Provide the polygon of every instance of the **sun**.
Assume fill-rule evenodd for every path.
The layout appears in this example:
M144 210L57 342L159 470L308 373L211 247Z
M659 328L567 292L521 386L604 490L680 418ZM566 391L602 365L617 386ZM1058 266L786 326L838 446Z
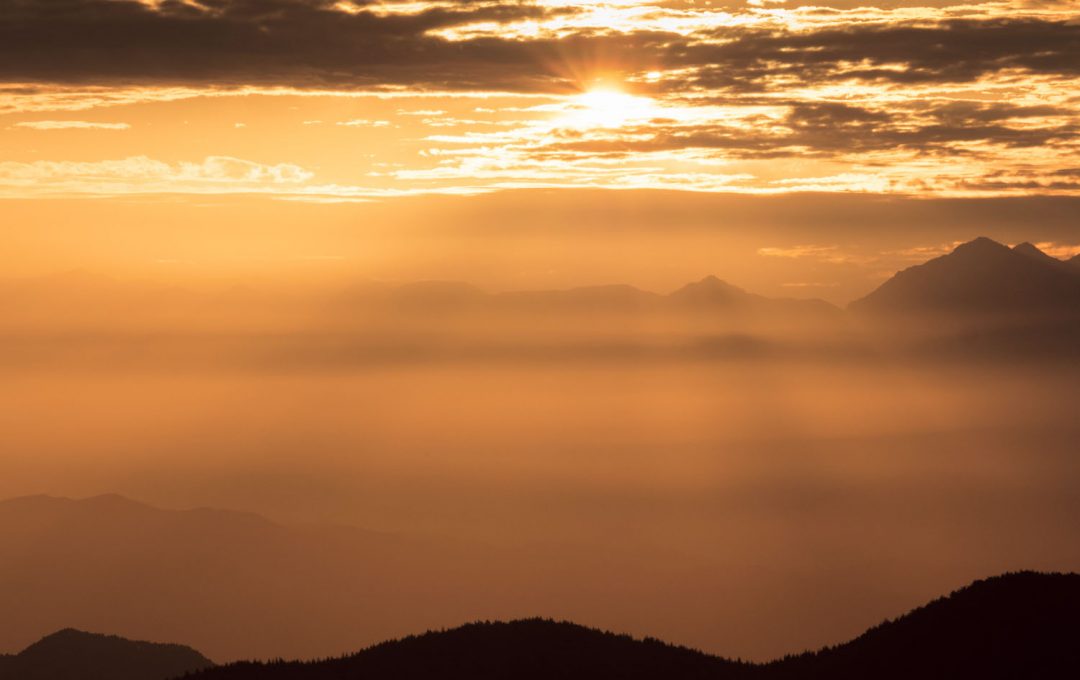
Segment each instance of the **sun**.
M568 127L593 128L619 127L632 123L647 120L655 116L659 110L657 104L650 98L626 93L612 87L600 87L585 92L570 98L559 121L563 125Z

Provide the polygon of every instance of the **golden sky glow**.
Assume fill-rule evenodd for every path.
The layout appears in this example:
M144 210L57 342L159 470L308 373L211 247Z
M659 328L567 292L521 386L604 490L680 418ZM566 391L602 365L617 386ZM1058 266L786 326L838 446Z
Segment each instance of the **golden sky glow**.
M840 304L863 294L897 269L981 233L1012 243L1030 239L1064 255L1077 246L1074 201L1080 198L1080 21L1074 2L1049 0L713 1L427 1L231 0L69 0L59 5L13 0L0 13L0 199L5 200L7 272L23 276L77 267L161 278L311 270L348 277L462 279L497 289L625 282L660 291L713 272L763 294L823 297Z
M124 61L123 48L90 44L97 56L80 63L7 66L0 92L0 197L184 193L255 193L315 200L366 200L421 193L473 193L524 187L652 188L731 192L849 191L944 196L1075 194L1080 190L1076 42L1080 27L1072 2L830 2L831 9L790 2L523 2L329 2L289 0L293 21L310 21L332 43L366 32L416 44L407 54L376 46L367 54L321 53L317 45L297 45L297 65L233 61L235 54L206 55L206 63L178 64L164 53L144 69ZM243 40L252 26L287 41L289 30L257 2L181 3L81 0L89 9L100 8L103 29L124 12L153 28L175 24L196 40L200 30L232 31ZM0 19L15 29L47 35L56 20L25 12Z

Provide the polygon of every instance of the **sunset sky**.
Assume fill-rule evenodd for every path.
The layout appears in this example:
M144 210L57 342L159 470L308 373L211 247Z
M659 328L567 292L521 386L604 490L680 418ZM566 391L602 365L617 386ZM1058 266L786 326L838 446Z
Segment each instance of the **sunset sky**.
M1016 570L1080 570L1080 0L0 0L0 656L64 627L193 645L215 659L328 657L394 637L479 620L551 617L759 661L839 642L974 580Z
M0 10L0 191L17 255L8 272L31 276L76 267L162 275L186 262L216 269L246 258L286 265L293 259L377 278L473 278L496 288L624 281L657 289L710 273L727 274L766 293L823 296L842 303L865 292L896 269L983 232L1007 241L1032 240L1063 256L1080 251L1071 212L1080 193L1080 23L1074 1L825 0L812 6L799 0L563 2L559 0L373 2L308 0L8 0ZM628 234L596 233L596 220L575 220L580 233L539 243L523 235L542 214L548 229L563 228L567 214L610 207ZM611 265L610 248L624 247L629 259L690 253L688 266L661 271ZM431 226L440 217L438 257L420 256L428 237L402 242L401 229ZM260 234L236 233L236 216L261 197ZM512 259L547 249L552 257L491 269L491 255ZM176 217L214 234L161 234ZM87 243L53 231L76 222ZM329 201L350 205L333 213L314 208ZM463 234L483 222L496 236ZM191 219L191 205L217 207ZM578 251L556 266L554 252ZM439 203L444 194L469 199Z

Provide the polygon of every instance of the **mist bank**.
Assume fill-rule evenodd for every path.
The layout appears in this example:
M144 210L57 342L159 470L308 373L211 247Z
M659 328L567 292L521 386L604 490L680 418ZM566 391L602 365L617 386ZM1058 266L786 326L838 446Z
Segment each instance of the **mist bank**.
M208 513L172 514L105 502L100 520L79 519L78 504L63 525L18 517L7 524L0 582L7 584L4 646L14 649L64 625L189 641L215 659L276 655L316 657L413 631L468 620L543 615L676 640L718 653L761 659L850 637L893 612L993 570L1080 570L1077 441L1076 364L950 362L738 362L414 363L345 371L24 372L6 375L0 402L0 449L5 452L0 498L37 494L84 497L116 492L165 508L218 507L256 512L272 520Z
M115 368L119 364L200 364L283 369L443 361L590 361L748 359L859 359L873 356L930 357L954 354L1048 358L1076 354L1080 338L1080 258L1057 260L1027 242L1011 248L984 237L957 246L952 252L904 270L843 310L821 300L763 297L711 276L662 294L623 285L490 293L463 282L429 281L398 285L367 283L338 288L234 288L209 294L77 274L0 285L0 345L9 367L64 361Z
M371 280L398 282L429 280L470 281L490 291L563 289L575 286L627 283L644 290L666 292L711 273L766 297L819 296L839 305L865 295L893 273L983 234L1006 244L1027 241L1075 247L1080 241L1075 215L1080 211L1080 197L1054 196L949 199L835 192L758 195L672 191L551 190L508 190L473 196L418 196L366 203L313 204L250 196L169 196L159 200L4 200L4 250L0 262L4 276L27 277L80 268L126 279L143 279L205 289L225 280L256 286L287 281L290 287ZM787 256L761 256L762 248Z
M832 307L766 300L710 278L664 295L612 289L503 296L456 284L225 293L212 305L184 292L188 312L171 316L160 297L102 310L66 294L40 305L4 314L0 402L0 498L42 494L82 498L117 493L152 504L106 501L96 525L79 513L13 518L0 555L0 601L13 615L0 622L0 644L15 649L65 625L190 641L216 659L274 655L315 657L421 629L481 619L545 616L680 641L718 653L761 659L852 637L882 617L988 573L1021 569L1080 570L1077 363L1069 277L1048 261L1037 278L1000 276L1029 268L1025 251L981 242L946 261L946 284L928 285L923 269L896 279L887 303L867 312ZM242 510L263 516L175 515L157 509L204 506ZM1054 305L1031 305L1030 281L1050 282ZM33 312L41 325L14 321Z

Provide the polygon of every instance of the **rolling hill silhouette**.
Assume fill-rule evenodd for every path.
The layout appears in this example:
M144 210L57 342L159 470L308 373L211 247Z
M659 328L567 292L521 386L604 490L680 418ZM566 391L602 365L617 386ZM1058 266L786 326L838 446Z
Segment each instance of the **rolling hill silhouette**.
M1021 572L978 581L894 620L883 623L846 644L776 662L767 668L785 678L874 678L878 680L968 678L1076 678L1080 668L1080 574L1056 574Z
M240 663L221 668L219 672L195 673L194 678L220 680L247 680L253 678L272 680L325 680L341 678L394 678L398 680L517 678L523 680L560 678L565 680L613 678L634 679L675 678L696 679L741 677L750 666L650 639L640 640L568 623L541 619L531 619L508 622L479 622L444 631L427 633L380 644L351 656L317 662Z
M326 680L342 678L417 680L433 678L481 680L512 678L524 680L558 678L566 680L608 678L815 680L978 678L984 680L1030 677L1044 679L1078 677L1080 666L1080 575L1022 572L979 581L893 621L888 621L846 644L765 664L741 663L648 639L642 641L569 623L535 619L500 623L483 622L383 643L350 656L317 662L240 663L208 669L193 676L204 680Z
M65 629L47 636L15 655L0 656L0 680L165 680L208 668L215 664L192 648L181 645L133 641L119 637L88 633L72 629Z
M1065 262L1049 256L1028 242L1011 248L987 238L981 237L956 247L951 253L899 272L870 294L849 304L849 309L861 313L884 315L902 313L944 313L952 316L1074 314L1080 312L1080 272Z

